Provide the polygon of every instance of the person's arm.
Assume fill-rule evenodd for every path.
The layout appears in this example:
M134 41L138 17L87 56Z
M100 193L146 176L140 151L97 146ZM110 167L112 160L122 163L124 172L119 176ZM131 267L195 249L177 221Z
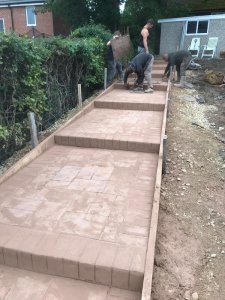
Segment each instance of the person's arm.
M149 35L149 33L147 29L145 28L144 28L141 33L143 38L143 43L146 53L149 53L147 40Z
M168 63L164 72L163 77L163 78L167 76L168 78L170 75L170 69L171 65L168 61Z

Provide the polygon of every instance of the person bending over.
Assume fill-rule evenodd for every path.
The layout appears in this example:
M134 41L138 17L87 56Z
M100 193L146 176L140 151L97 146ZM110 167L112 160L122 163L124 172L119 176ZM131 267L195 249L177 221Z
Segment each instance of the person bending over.
M147 82L147 88L144 93L149 93L153 92L152 75L151 76L153 61L154 63L154 59L152 55L148 53L140 53L132 59L127 68L124 75L124 83L127 87L127 82L128 78L131 73L136 73L137 75L137 79L134 85L134 89L132 90L143 90L143 82L145 78Z
M178 83L174 85L180 87L185 87L186 81L185 72L189 65L192 59L192 57L191 53L187 51L186 51L183 50L175 52L167 54L169 53L167 53L163 55L163 59L167 62L167 66L164 73L163 78L167 77L168 79L170 76L171 66L173 70L174 66L176 66L176 67Z

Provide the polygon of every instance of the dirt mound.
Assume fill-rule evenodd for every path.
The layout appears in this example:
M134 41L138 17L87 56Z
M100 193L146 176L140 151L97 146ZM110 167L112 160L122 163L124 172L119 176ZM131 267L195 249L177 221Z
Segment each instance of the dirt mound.
M204 78L203 76L204 81L208 82L213 85L219 85L223 83L224 74L222 72L208 71L207 72L204 76Z

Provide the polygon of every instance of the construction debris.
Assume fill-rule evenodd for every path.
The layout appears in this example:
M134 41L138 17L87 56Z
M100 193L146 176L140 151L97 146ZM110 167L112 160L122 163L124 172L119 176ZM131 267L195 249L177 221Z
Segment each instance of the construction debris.
M213 85L221 85L223 83L224 75L222 72L217 72L210 70L212 71L206 71L206 73L203 78L204 80L205 81Z

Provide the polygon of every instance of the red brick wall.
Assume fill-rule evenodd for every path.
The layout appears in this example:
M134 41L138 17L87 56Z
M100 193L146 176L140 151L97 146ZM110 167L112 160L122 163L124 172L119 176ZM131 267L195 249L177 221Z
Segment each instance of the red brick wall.
M26 7L11 7L12 11L14 27L14 31L19 34L23 34L26 33L31 30L32 26L27 26L26 21ZM36 24L35 29L42 33L52 36L54 35L53 22L52 12L47 12L43 14L39 12L36 16ZM0 19L2 18L4 19L5 31L7 32L11 30L12 30L12 24L11 17L10 8L1 8L0 6ZM40 8L40 6L37 7Z

